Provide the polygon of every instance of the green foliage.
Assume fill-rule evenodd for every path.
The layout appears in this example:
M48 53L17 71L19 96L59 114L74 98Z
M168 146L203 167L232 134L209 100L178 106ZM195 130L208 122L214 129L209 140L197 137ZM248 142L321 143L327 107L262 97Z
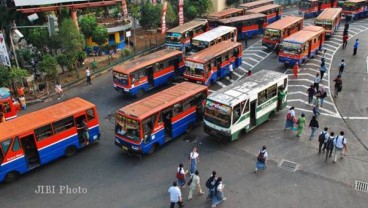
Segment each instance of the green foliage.
M59 36L62 49L66 50L68 54L68 52L74 53L75 52L82 51L84 46L84 40L79 31L74 24L73 20L70 18L63 20L59 29Z
M57 59L57 63L62 66L67 66L69 61L67 56L65 54L62 54L58 55L56 59Z
M49 37L48 32L46 28L33 28L28 32L27 41L28 43L32 43L35 47L39 48L43 48L45 46L49 45L48 43Z
M141 15L140 11L141 9L139 4L133 3L128 3L128 10L130 14L131 12L131 16L136 19L139 20L141 19Z
M0 87L6 86L7 88L10 85L11 81L11 77L10 72L8 68L9 67L1 66L0 69Z
M87 38L91 37L93 32L97 26L98 25L96 19L96 17L92 14L87 14L82 17L79 22L79 26L81 31L84 35Z
M212 4L211 0L186 0L184 6L184 10L185 18L189 20L191 20L197 17L206 17L209 12L212 8Z
M107 41L108 37L108 33L107 29L103 26L101 25L97 25L94 29L92 33L92 39L96 44L101 45L102 45Z
M45 72L49 78L50 77L53 80L55 80L57 76L57 60L52 56L48 54L47 54L42 57L42 61L40 63L40 71Z
M125 48L124 48L121 53L122 57L126 57L131 55L132 53L131 49Z
M170 4L172 3L168 3L166 15L166 23L170 26L178 25L178 12L175 12L172 5ZM158 24L161 25L161 24L162 23ZM161 9L162 11L162 6Z
M28 71L27 70L16 67L12 67L10 71L10 78L12 79L19 80L19 81L24 78L29 76L30 75Z
M142 12L141 16L140 21L141 26L145 28L154 28L158 26L156 25L160 25L161 19L161 10L159 5L157 3L155 6L151 3L148 1L146 1L142 8Z

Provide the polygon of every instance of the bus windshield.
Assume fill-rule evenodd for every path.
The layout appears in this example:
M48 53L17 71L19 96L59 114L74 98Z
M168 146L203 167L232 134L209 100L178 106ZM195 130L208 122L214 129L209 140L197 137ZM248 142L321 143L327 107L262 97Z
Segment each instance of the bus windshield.
M280 30L270 29L266 29L264 33L264 37L270 40L280 40L280 35L281 37Z
M180 43L181 37L182 35L180 33L168 32L165 39L165 43L178 43L176 44Z
M284 53L293 54L297 54L301 53L301 46L300 44L290 43L284 42L284 44L283 42L281 46L282 48Z
M204 49L208 47L208 42L201 41L197 40L193 40L192 43L193 47L191 48L193 49L192 52L199 52L199 51Z
M113 74L113 81L123 85L128 85L128 75L120 73L114 71Z
M225 105L209 100L206 101L205 114L205 120L206 120L216 125L227 128L230 127L231 121L231 107Z
M119 114L117 114L116 117L116 122L115 133L118 135L120 135L128 138L135 141L140 141L140 125L139 121L128 118L123 116Z
M351 2L344 2L344 4L342 6L343 10L348 11L353 11L357 9L357 5Z
M304 9L305 10L309 9L310 5L311 7L311 2L310 1L302 0L300 3L300 9Z

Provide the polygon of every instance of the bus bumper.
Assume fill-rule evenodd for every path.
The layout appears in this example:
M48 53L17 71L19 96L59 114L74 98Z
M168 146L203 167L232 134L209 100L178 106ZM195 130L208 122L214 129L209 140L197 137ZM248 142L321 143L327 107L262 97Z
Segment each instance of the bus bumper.
M275 44L271 43L263 42L262 40L262 45L270 49L274 49L275 48Z
M279 62L282 62L290 66L293 66L297 61L300 65L300 61L298 60L286 57L279 56Z
M214 129L209 127L210 126L204 125L204 129L205 133L210 134L208 135L214 136L214 137L222 140L226 140L231 141L232 139L232 135L229 133L228 133Z
M139 155L143 154L142 150L139 148L134 148L130 145L125 144L119 140L120 139L115 138L115 145L116 145L125 152L130 155ZM136 147L138 146L133 146Z
M115 91L116 91L124 95L129 95L129 89L125 89L114 85L114 87Z

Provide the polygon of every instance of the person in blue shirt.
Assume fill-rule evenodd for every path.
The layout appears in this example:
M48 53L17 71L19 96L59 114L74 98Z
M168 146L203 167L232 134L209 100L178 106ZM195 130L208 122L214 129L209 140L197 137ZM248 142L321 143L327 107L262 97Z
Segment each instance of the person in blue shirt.
M354 50L353 55L356 55L357 51L357 50L359 47L359 39L356 39L354 46Z

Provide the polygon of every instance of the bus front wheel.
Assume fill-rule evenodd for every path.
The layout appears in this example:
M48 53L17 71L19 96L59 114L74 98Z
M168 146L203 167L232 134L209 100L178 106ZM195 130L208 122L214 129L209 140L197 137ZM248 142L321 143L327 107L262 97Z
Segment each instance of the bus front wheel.
M148 154L153 154L158 148L158 144L157 143L153 145L152 146L151 148L148 152Z
M268 120L272 120L275 116L275 112L273 111L269 114L268 119Z
M144 91L145 90L141 89L137 92L136 96L139 98L143 96L144 92Z
M7 173L4 179L5 182L8 183L9 183L17 179L19 175L19 173L15 171L14 171Z
M190 133L193 129L193 123L189 123L186 129L186 133Z
M66 158L67 157L71 157L75 155L77 150L75 146L69 146L65 151Z

